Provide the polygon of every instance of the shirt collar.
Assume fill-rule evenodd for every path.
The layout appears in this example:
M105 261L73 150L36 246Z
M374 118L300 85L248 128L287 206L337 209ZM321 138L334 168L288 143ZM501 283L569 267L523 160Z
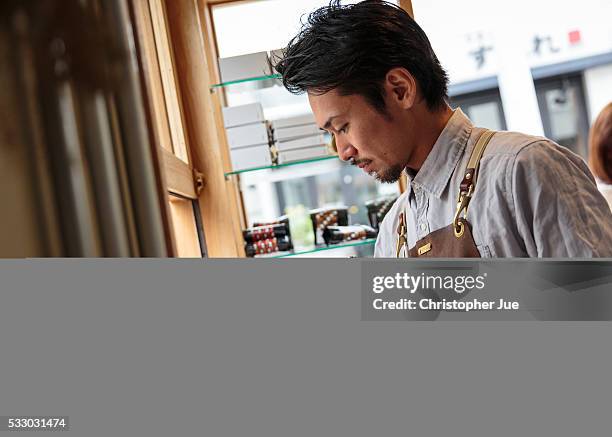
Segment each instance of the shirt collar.
M465 150L473 125L466 115L459 108L454 110L452 115L431 150L418 173L414 174L408 169L406 169L409 184L407 188L414 187L420 187L429 192L436 197L439 198L448 184L452 174Z

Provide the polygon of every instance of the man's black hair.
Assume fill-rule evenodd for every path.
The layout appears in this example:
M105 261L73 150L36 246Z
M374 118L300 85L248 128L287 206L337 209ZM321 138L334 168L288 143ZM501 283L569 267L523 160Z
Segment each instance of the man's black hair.
M377 0L367 0L357 4L341 5L339 0L332 0L328 6L321 7L309 15L300 32L291 40L281 56L271 60L274 68L281 74L284 86L295 95L305 92L321 95L335 88L342 95L358 94L364 96L369 103L381 113L386 114L383 83L388 70L397 67L403 67L413 75L429 109L434 110L444 105L447 95L448 77L438 60L425 33L406 11L393 4Z

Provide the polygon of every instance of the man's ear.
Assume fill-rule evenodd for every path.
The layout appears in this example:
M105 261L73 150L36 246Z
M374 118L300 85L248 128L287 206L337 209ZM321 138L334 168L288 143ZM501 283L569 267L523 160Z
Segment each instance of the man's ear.
M406 68L397 67L388 71L385 77L384 85L388 98L402 109L410 109L415 104L417 91L416 81L411 73Z

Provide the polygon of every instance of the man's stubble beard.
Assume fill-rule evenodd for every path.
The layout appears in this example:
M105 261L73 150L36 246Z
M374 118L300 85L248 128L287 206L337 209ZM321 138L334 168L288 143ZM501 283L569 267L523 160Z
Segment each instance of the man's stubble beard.
M400 165L396 165L385 169L381 173L373 172L376 180L382 183L393 183L397 182L400 178L404 167Z

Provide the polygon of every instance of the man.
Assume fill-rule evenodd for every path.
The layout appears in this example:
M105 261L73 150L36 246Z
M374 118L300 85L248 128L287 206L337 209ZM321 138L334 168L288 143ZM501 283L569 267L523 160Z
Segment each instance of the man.
M310 104L318 124L333 135L340 158L358 166L381 182L395 183L404 170L408 176L408 186L384 219L375 248L375 257L397 257L400 237L407 239L403 253L433 232L447 227L453 220L467 163L483 129L475 128L459 108L453 111L447 104L447 76L433 51L425 33L407 13L395 5L379 1L367 1L354 5L341 6L337 0L313 12L298 35L292 39L279 59L273 60L286 88L293 93L307 92ZM612 256L612 216L585 163L570 151L544 138L509 132L497 132L489 142L481 159L476 187L471 198L467 215L477 255L484 257L592 257ZM406 232L401 231L404 220Z

